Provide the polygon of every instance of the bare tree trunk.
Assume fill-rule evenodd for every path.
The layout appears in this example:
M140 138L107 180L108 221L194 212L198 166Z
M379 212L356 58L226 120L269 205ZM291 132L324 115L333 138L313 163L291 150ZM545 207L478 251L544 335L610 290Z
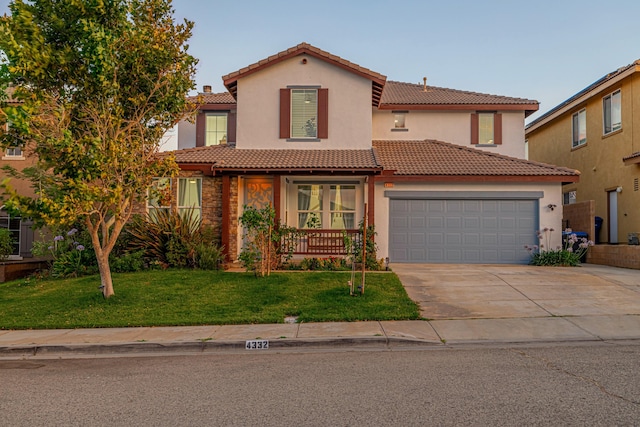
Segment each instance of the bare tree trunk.
M113 283L110 269L109 264L109 254L105 253L102 250L100 255L96 254L101 280L101 287L104 298L108 298L114 295Z

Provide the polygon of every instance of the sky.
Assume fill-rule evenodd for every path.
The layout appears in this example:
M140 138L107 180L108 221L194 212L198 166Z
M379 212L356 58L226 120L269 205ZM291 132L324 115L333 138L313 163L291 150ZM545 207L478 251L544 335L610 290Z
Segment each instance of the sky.
M534 119L608 73L640 59L640 0L541 0L528 2L513 0L442 0L438 1L324 0L315 1L267 0L173 0L176 20L187 19L196 23L188 51L199 60L195 79L198 91L205 85L211 85L214 92L225 92L221 76L304 42L387 76L387 80L421 83L424 76L434 86L538 100L541 108L528 119ZM0 0L0 14L7 13L9 0Z

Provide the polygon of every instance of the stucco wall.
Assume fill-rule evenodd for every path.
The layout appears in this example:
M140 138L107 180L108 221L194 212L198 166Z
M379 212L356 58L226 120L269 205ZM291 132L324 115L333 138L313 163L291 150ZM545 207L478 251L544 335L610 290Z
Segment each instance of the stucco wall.
M381 111L374 109L373 114L373 140L412 140L433 139L465 146L477 148L482 150L525 159L524 132L524 112L520 111L499 111L502 115L503 144L493 146L485 146L471 145L471 111L411 111L405 114L405 124L407 131L394 131L394 113L390 111Z
M622 186L622 190L618 195L618 242L626 242L628 232L640 232L640 192L635 189L634 180L640 180L640 165L631 165L625 166L622 159L640 150L640 135L636 135L640 129L640 95L633 96L640 93L640 77L636 74L615 85L600 91L584 102L578 105L548 124L528 133L527 138L529 142L529 159L564 166L579 170L581 174L579 183L564 185L563 192L576 191L577 202L595 200L595 215L602 217L605 221L600 235L602 242L609 242L609 219L608 192ZM603 136L603 125L602 98L621 88L622 130ZM587 143L572 150L572 115L586 107Z
M238 149L252 148L285 149L366 149L371 147L371 100L372 94L371 81L306 54L282 62L238 80L237 137L236 145ZM288 86L320 86L329 90L328 95L329 105L328 138L317 141L289 141L279 138L279 90ZM303 59L307 59L306 64L301 63Z
M452 184L441 183L425 184L416 184L394 183L393 188L384 188L383 183L376 183L375 221L378 247L378 258L384 258L388 256L389 226L389 199L383 196L385 191L462 191L466 192L471 191L541 191L545 194L539 201L539 230L548 227L559 231L551 234L550 246L555 247L561 245L562 208L562 196L560 185L555 183L545 184L536 183L528 184L512 184L488 183L474 184L470 183ZM546 207L553 203L557 207L553 210Z

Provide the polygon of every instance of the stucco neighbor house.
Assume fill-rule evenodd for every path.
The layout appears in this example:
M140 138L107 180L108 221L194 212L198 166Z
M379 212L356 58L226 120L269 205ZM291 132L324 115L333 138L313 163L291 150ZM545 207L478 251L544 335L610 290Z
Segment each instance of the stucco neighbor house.
M562 184L577 182L579 175L575 170L526 161L524 143L524 118L538 109L538 101L455 90L419 84L388 81L385 76L307 44L303 43L222 77L228 93L214 94L205 86L196 123L179 125L176 158L182 172L176 180L157 180L155 184L173 195L164 203L150 201L146 209L195 208L204 221L218 231L229 261L236 260L241 250L242 231L238 219L246 205L259 207L272 203L281 222L305 230L316 220L320 225L297 243L296 254L320 257L344 254L339 239L343 230L355 230L365 215L377 231L378 258L389 258L390 262L469 263L527 263L529 256L523 246L537 244L536 229L561 226Z
M600 234L600 242L612 244L625 243L637 243L637 236L640 230L640 59L631 64L620 68L604 76L527 125L526 130L530 159L562 165L581 171L580 181L566 183L563 187L563 203L570 205L590 202L594 204L593 215L600 217L604 220ZM621 253L611 252L611 258L621 258ZM640 251L636 251L635 259L640 260Z

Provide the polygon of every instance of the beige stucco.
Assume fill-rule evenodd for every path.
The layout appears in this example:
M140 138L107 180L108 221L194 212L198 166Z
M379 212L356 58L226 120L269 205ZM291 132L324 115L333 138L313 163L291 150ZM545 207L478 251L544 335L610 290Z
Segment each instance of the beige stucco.
M640 179L640 164L624 165L623 158L640 150L640 73L636 72L619 81L615 81L594 91L563 113L548 122L527 131L530 159L572 168L581 171L580 182L563 185L563 192L576 191L577 202L595 200L596 216L602 217L604 222L600 235L600 242L609 242L609 213L608 192L621 186L621 192L617 194L618 202L618 243L627 243L627 234L631 232L640 232L640 194L635 183ZM621 88L622 129L607 135L603 135L603 97L608 95ZM587 133L585 145L572 149L572 115L586 108Z
M394 183L392 188L385 188L383 183L377 183L375 190L375 221L377 236L376 240L378 247L378 258L384 258L389 256L389 198L384 196L384 191L438 191L465 192L476 191L480 192L493 191L501 192L528 191L543 192L544 196L539 201L539 229L552 228L559 231L551 234L551 247L561 246L561 240L562 214L562 195L560 187L557 183L506 184L494 183L462 183L458 184L436 183L430 184ZM549 204L557 206L552 210L548 208Z
M237 112L237 138L236 145L239 149L366 149L371 147L371 100L372 94L371 81L308 55L301 55L276 64L242 78L238 79ZM289 141L279 138L279 90L290 86L318 86L329 89L329 119L328 138L317 141Z
M471 120L470 115L476 111L410 111L405 114L405 123L406 131L400 131L394 130L394 113L388 110L382 111L373 109L373 140L412 140L433 139L465 146L477 148L486 151L519 158L525 158L524 111L498 111L502 116L503 144L490 146L471 145Z

